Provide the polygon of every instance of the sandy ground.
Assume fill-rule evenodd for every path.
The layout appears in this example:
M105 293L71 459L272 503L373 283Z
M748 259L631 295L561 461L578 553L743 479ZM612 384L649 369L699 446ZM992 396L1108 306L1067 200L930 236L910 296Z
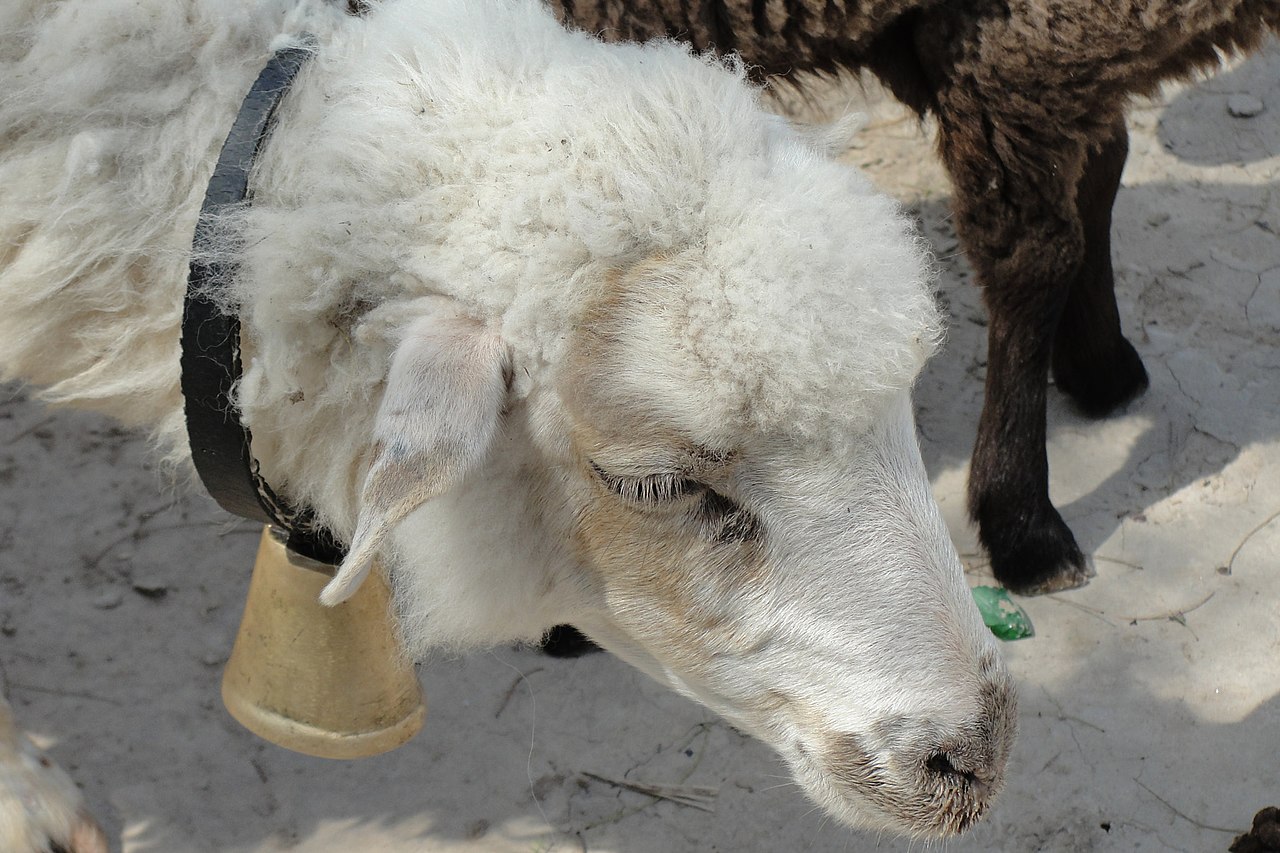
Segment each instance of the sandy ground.
M301 757L263 743L239 728L220 707L217 685L239 616L258 531L164 480L143 442L94 417L46 410L13 387L0 390L0 672L20 720L78 778L92 807L124 851L617 851L907 851L923 845L849 832L825 819L795 789L770 751L604 654L565 662L512 648L429 663L420 671L432 703L426 730L407 747L379 758L343 764ZM956 851L1222 851L1261 806L1280 802L1280 201L1280 47L1207 81L1169 93L1132 114L1133 151L1116 211L1118 287L1125 325L1151 370L1151 390L1119 417L1091 423L1051 396L1050 452L1054 498L1098 567L1098 577L1084 590L1025 601L1038 634L1003 647L1021 688L1021 731L1006 792L988 822L946 849ZM925 374L917 398L924 452L940 501L975 584L989 580L961 498L985 372L983 314L946 218L949 189L919 125L872 94L871 125L850 155L919 214L945 268L939 287L953 318L948 345ZM618 788L586 773L612 779L716 788L713 811L700 811ZM1263 111L1248 119L1229 114L1231 95L1260 98Z

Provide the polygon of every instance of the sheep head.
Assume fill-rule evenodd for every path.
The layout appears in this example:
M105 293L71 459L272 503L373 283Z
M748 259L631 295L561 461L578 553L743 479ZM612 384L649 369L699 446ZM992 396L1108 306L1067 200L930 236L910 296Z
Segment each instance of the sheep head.
M1015 726L1010 682L968 596L957 556L934 504L916 444L908 388L930 344L929 326L902 327L891 337L847 298L800 306L803 297L728 270L702 245L609 269L574 322L560 362L517 394L513 374L533 366L496 331L452 304L411 321L401 330L375 423L350 558L324 595L332 603L354 590L376 550L386 552L409 636L433 646L455 626L466 635L526 638L559 622L574 623L611 651L777 748L807 791L834 814L851 822L930 836L958 833L982 815L998 788ZM850 375L874 369L865 363L843 367L819 332L833 322L875 338L881 382L849 387ZM804 323L815 327L793 336L775 334L768 322ZM736 297L749 294L784 305L747 304Z

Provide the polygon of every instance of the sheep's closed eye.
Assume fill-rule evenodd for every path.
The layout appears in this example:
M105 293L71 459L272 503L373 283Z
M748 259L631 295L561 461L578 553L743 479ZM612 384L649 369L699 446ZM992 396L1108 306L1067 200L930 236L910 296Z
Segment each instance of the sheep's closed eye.
M687 505L694 510L691 517L698 521L704 537L717 544L738 543L756 541L761 537L760 523L756 516L731 499L718 492L708 485L678 473L670 472L639 476L626 476L611 474L592 461L590 465L594 474L609 490L627 501L642 507L661 507ZM686 499L698 497L696 504Z
M708 487L698 481L673 472L666 472L637 477L622 476L609 473L592 461L591 466L594 473L608 489L626 500L637 503L653 505L674 502L682 498L707 491Z

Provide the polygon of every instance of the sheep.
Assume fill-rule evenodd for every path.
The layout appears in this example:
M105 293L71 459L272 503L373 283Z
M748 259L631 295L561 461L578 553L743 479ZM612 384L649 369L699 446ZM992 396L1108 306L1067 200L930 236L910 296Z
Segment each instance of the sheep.
M192 231L220 142L271 46L313 44L252 172L252 202L217 218L200 256L234 262L224 307L240 315L245 371L235 396L266 480L351 546L325 600L350 595L377 554L389 577L402 636L412 655L539 639L552 625L572 624L624 660L774 747L808 795L841 822L927 837L954 836L984 816L1000 788L1017 721L1011 680L972 603L954 547L931 495L915 438L909 388L940 334L926 251L906 216L852 168L835 162L821 133L801 132L764 110L741 65L695 55L676 43L610 45L565 28L536 0L398 0L356 19L319 0L266 0L229 6L216 0L25 0L7 5L0 51L0 187L0 361L3 377L39 385L47 402L91 408L148 430L179 466L188 460L179 388L178 327Z
M1063 590L1086 584L1094 571L1049 497L1045 444L1047 376L1088 416L1104 417L1143 393L1149 382L1141 358L1122 333L1110 257L1110 217L1128 147L1124 115L1130 97L1153 93L1163 81L1215 66L1223 53L1249 51L1270 32L1280 32L1280 3L1275 0L976 0L940 3L923 0L858 0L851 2L712 0L693 2L549 0L558 15L577 26L614 38L639 39L662 35L684 38L699 48L738 53L759 78L864 68L877 75L900 100L920 114L937 117L938 151L953 181L955 226L983 292L990 319L985 398L969 475L968 504L996 578L1009 589L1029 595Z
M37 749L18 729L7 701L0 694L0 849L14 853L48 850L51 839L69 853L108 853L106 837L86 810L78 791L70 778Z

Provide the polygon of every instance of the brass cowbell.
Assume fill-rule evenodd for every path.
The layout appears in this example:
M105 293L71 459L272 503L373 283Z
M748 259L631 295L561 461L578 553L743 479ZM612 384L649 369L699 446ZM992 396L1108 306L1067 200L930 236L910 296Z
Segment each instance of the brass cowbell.
M230 714L250 731L280 746L312 756L337 759L359 758L386 752L407 742L422 727L427 710L413 666L402 650L391 622L389 590L381 572L374 570L350 600L331 608L319 603L318 594L332 577L333 567L288 551L281 533L268 524L263 531L239 631L222 680L222 698Z

